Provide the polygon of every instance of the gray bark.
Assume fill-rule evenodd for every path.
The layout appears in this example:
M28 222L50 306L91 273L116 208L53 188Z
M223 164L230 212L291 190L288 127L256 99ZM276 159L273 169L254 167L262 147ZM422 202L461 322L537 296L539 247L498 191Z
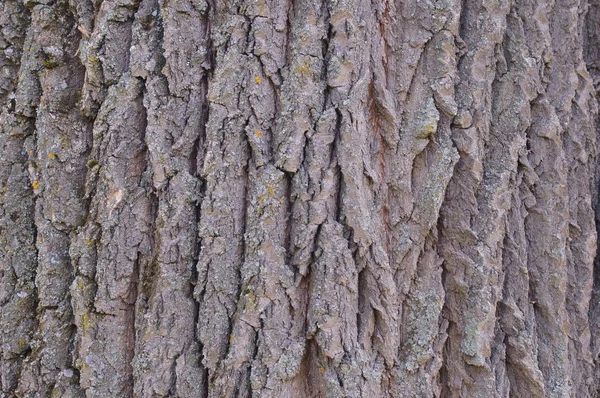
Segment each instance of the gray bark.
M597 258L598 163L600 76L600 0L0 0L0 397L596 397L600 395L600 263Z

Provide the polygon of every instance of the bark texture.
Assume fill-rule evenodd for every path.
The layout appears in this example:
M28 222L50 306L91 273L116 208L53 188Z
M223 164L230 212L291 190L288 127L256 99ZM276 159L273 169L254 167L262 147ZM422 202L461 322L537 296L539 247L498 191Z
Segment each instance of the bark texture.
M598 397L600 393L600 264L597 254L598 159L600 70L600 0L0 0L0 397L474 397Z

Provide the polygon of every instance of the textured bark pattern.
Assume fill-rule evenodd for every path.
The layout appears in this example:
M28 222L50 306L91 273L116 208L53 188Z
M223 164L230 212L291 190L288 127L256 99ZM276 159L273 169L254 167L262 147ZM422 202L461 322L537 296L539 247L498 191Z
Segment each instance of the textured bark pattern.
M597 249L598 155L600 72L600 0L0 0L0 397L597 397L600 393L600 262L595 261Z

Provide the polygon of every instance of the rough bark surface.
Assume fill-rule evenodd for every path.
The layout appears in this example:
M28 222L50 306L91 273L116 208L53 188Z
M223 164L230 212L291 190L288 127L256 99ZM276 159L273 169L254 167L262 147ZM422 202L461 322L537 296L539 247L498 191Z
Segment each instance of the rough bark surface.
M597 258L598 161L600 77L600 0L0 0L0 397L596 397L600 396L600 263Z

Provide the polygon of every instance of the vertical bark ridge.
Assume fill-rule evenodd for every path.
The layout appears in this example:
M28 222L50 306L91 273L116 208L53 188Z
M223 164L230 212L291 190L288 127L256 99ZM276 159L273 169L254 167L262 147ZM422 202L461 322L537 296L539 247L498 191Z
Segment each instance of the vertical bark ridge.
M400 332L394 369L392 391L396 394L428 396L438 393L437 370L441 364L440 342L445 340L443 322L440 317L443 301L440 274L434 271L440 264L433 252L437 239L437 219L458 155L450 138L450 124L457 111L454 97L455 63L455 47L454 38L458 33L460 5L454 1L437 4L406 4L401 9L401 25L398 63L408 65L407 70L399 70L396 75L400 116L400 133L392 153L389 182L394 200L391 204L391 254L395 281L399 294L397 327ZM432 280L425 282L420 267L431 268ZM441 326L440 334L429 333Z
M515 156L516 149L494 141L493 100L492 93L498 91L499 75L495 59L506 28L506 17L512 5L506 2L481 3L477 2L463 2L460 36L468 48L458 64L459 82L456 87L457 113L452 131L452 139L461 156L449 185L445 203L442 207L442 231L440 253L444 259L446 274L445 286L446 296L445 307L449 321L448 335L444 360L448 377L443 396L495 396L494 375L490 365L498 290L502 283L498 255L499 244L502 240L506 205L505 185L513 165L504 163ZM497 160L492 157L488 173L485 167L491 154L502 157ZM482 18L486 23L478 23L472 18ZM507 130L506 134L514 134L518 132Z
M196 391L204 391L207 382L200 360L201 348L195 335L196 303L193 296L193 287L198 247L196 209L201 200L202 181L197 177L196 166L202 155L196 146L205 139L201 135L205 114L202 110L206 105L206 76L210 67L208 39L209 31L207 2L196 8L191 2L168 2L146 1L141 3L135 18L131 59L131 68L134 75L145 80L144 105L147 117L145 141L148 148L149 168L152 173L152 189L157 201L157 217L154 223L152 257L141 275L141 295L137 310L140 321L136 326L137 336L134 369L135 382L134 391L137 396L191 396ZM181 74L183 64L189 66L188 73ZM184 35L185 41L181 42L180 35ZM172 18L179 13L181 18Z
M13 394L19 382L19 376L23 361L31 352L31 342L35 328L35 311L37 304L37 294L35 284L37 250L35 246L36 232L34 221L34 197L32 185L27 169L29 156L23 149L33 150L32 137L35 121L26 109L22 93L27 84L32 91L37 89L34 81L20 74L20 69L26 70L35 65L28 55L32 44L31 12L22 1L3 1L0 7L0 69L3 73L0 77L0 163L0 326L1 333L0 394Z
M537 341L533 302L531 298L530 277L527 265L528 259L528 240L526 234L524 220L527 216L526 206L532 203L534 199L526 184L532 168L524 154L520 154L516 183L519 188L512 195L512 206L507 218L507 232L504 240L503 263L505 272L504 279L504 287L502 300L498 305L498 315L503 337L503 342L506 358L506 372L510 385L510 393L517 395L545 396L545 388L543 376L539 368L537 353Z
M78 7L80 24L78 28L83 35L80 50L80 58L86 69L84 83L80 105L82 111L86 116L94 118L106 97L109 87L119 82L121 75L129 69L130 49L132 37L132 29L133 17L139 4L139 0L121 1L108 0L92 4L82 1Z
M570 66L573 84L573 97L568 108L569 116L564 119L563 146L566 155L567 171L567 188L569 192L568 204L570 216L567 243L567 310L571 326L569 334L569 346L571 365L573 372L573 393L578 396L593 395L596 390L596 381L594 381L592 355L590 348L591 333L588 318L590 304L592 297L594 256L597 240L593 219L595 206L593 202L597 189L593 179L582 179L583 174L594 175L597 162L597 128L594 124L597 108L596 91L585 61L584 50L572 48L565 56L571 60ZM587 4L579 4L573 8L568 23L575 25L571 31L573 37L567 46L574 46L579 42L585 42L585 21L582 17L587 10ZM558 43L562 48L564 44Z
M327 117L334 134L330 164L335 166L333 178L332 207L328 206L333 212L326 216L317 239L317 256L311 267L311 287L308 311L308 333L315 341L314 357L310 362L316 364L321 375L320 394L326 396L346 395L350 396L379 395L383 365L379 352L365 352L358 341L360 316L352 315L359 311L360 295L358 277L361 270L380 276L371 287L383 296L380 300L374 293L375 306L380 310L376 323L383 340L389 339L388 295L393 295L393 283L386 259L380 256L381 249L367 220L372 216L373 193L371 183L370 134L367 130L368 116L364 109L371 77L369 52L360 51L360 43L368 43L373 15L368 5L358 2L326 2L329 28L327 45L325 49L325 105L322 118ZM365 383L358 382L361 372L358 368L358 363L363 363Z
M329 13L323 1L294 1L291 8L287 50L287 64L284 69L278 111L273 137L273 156L275 164L283 171L291 173L289 192L290 213L289 218L290 245L287 249L291 267L294 273L294 285L288 289L290 296L296 298L293 302L294 334L299 337L301 359L295 379L308 396L316 396L322 388L320 381L323 375L314 359L315 342L307 332L307 316L310 294L314 282L311 266L317 258L315 253L324 222L335 214L335 199L336 168L333 158L333 143L335 139L336 114L333 110L325 111L325 88L322 77L326 68L326 50Z
M91 145L91 124L80 114L77 103L84 71L75 55L80 34L76 29L74 18L65 2L57 2L51 6L34 8L34 18L44 18L43 30L37 33L37 59L40 65L39 76L42 94L37 111L36 126L36 147L30 163L30 178L37 196L36 205L37 247L38 251L36 283L38 294L38 324L31 358L21 373L18 394L80 394L77 373L73 367L73 326L69 289L74 277L69 255L70 234L83 223L87 214L87 204L83 197L87 158Z
M88 171L85 186L85 197L90 202L89 213L84 226L78 230L71 245L70 252L76 276L71 288L74 322L77 329L75 363L80 373L80 384L87 396L130 395L133 391L133 361L136 342L136 309L141 271L149 261L155 208L146 177L147 151L144 141L146 116L142 101L144 84L129 72L130 44L132 40L133 19L139 2L119 3L109 1L99 4L79 3L76 9L81 40L78 52L85 71L79 104L82 113L93 120L93 146L87 162ZM128 234L129 229L135 230L135 234Z
M251 28L242 10L243 4L239 2L223 2L215 5L211 30L211 40L215 49L214 70L208 81L209 118L206 127L206 150L200 174L205 181L206 193L201 206L199 234L202 243L198 263L198 284L195 290L195 295L200 305L198 332L203 348L203 364L208 370L209 384L209 396L218 396L222 391L235 390L240 378L229 378L228 368L219 364L227 356L233 324L232 318L236 311L241 283L241 268L244 258L244 240L250 151L246 129L250 129L251 116L249 98L244 88L256 83L257 63L251 73L246 67L248 37Z
M81 374L81 384L89 396L131 395L133 387L132 363L135 340L135 321L134 317L140 269L144 269L149 260L151 249L151 230L154 219L152 201L148 191L149 183L143 173L146 167L146 146L144 142L146 115L142 100L143 82L125 73L117 85L110 88L105 105L100 109L94 127L93 159L98 159L88 174L88 183L96 185L91 200L91 217L71 248L72 256L76 259L78 276L71 289L74 302L75 316L79 339L77 364Z

